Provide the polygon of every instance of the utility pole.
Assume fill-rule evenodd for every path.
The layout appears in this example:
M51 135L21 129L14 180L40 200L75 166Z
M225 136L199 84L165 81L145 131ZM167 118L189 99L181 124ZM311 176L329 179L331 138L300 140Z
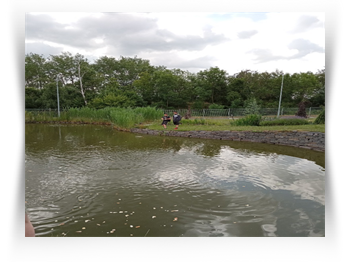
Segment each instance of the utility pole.
M280 116L280 112L281 100L282 96L283 84L284 74L282 74L282 80L280 94L279 104L277 118Z
M60 117L60 109L59 100L59 96L58 81L58 74L56 77L57 94L57 101L58 113L58 117Z

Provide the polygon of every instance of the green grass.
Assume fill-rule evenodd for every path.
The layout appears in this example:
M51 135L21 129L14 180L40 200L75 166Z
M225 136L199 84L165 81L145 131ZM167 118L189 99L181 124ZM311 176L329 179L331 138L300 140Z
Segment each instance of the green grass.
M275 119L273 120L262 121L258 124L261 126L282 126L299 125L307 125L311 123L308 120L304 119Z
M182 123L177 131L251 131L255 132L272 131L298 131L321 132L325 133L325 125L317 125L313 124L303 125L297 125L275 126L234 126L231 124L232 120L226 119L205 119L203 125L203 121L196 125L195 120L191 120L181 121ZM160 121L154 121L149 124L146 128L153 130L164 130L163 126L160 123ZM174 130L174 126L172 122L167 125L168 126L167 130Z
M92 123L110 123L116 126L127 129L135 127L151 129L152 130L164 130L160 120L163 115L163 111L150 107L133 109L127 108L109 108L99 109L83 108L77 109L73 108L61 113L60 117L55 116L55 112L37 113L25 112L25 121L43 122L58 121ZM298 131L325 132L325 124L312 124L312 119L309 118L310 124L302 125L265 126L236 126L232 124L235 120L230 119L195 118L191 119L183 119L177 131L251 131L255 132L272 131ZM174 130L174 126L172 122L169 122L167 130Z

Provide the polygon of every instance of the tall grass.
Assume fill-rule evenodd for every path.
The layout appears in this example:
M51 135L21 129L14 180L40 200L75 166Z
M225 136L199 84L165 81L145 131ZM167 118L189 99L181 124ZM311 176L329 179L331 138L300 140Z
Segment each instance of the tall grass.
M164 116L162 115L164 114L162 110L161 109L157 109L154 107L137 107L139 108L135 108L134 111L136 114L140 114L144 117L144 121L152 121L154 120L159 119Z
M262 116L257 114L251 114L244 117L230 122L231 125L234 126L259 126L260 122L262 118Z
M33 112L25 112L25 121L35 121L39 122L48 121L78 121L91 123L96 122L106 122L111 123L119 127L124 128L131 128L145 121L153 121L159 119L163 116L162 110L151 107L139 108L131 109L133 108L118 108L110 107L101 109L97 109L85 107L83 108L71 108L68 110L61 113L60 117L54 114L43 112L36 114L31 113Z

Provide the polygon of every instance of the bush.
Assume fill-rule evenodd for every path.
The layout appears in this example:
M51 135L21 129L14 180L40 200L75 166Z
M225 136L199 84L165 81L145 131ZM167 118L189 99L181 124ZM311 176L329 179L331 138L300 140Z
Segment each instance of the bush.
M278 126L295 125L306 125L310 123L305 119L276 119L274 120L270 120L262 121L260 122L260 126Z
M261 115L255 114L251 114L239 119L235 120L229 123L233 126L258 126L260 125L261 117L262 119Z
M317 117L314 122L314 124L325 124L325 109L323 109L323 110Z
M258 115L260 111L260 107L257 103L256 99L254 98L247 100L245 103L244 115Z

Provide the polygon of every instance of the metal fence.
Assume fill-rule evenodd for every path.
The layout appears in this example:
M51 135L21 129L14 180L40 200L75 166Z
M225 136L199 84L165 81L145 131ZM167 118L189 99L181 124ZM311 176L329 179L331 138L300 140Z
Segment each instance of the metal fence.
M185 117L188 113L190 117L203 117L201 118L210 117L226 117L230 118L240 116L245 116L246 108L230 108L228 109L190 109L192 110L184 109L179 109L175 110L181 115ZM264 116L277 116L278 112L278 108L261 108L259 111L260 114ZM319 107L310 107L306 109L306 111L308 117L316 116L322 112L323 108ZM280 115L294 115L298 112L298 108L281 108ZM174 110L162 109L165 113L172 115Z
M177 112L184 117L187 113L191 117L206 118L204 117L219 118L227 117L228 118L244 116L245 114L245 108L231 108L227 109L190 109L192 110L184 109L176 109ZM25 109L25 111L31 112L35 114L44 113L50 116L57 116L57 109ZM278 112L278 108L261 108L259 111L260 114L264 116L277 116ZM307 116L310 117L317 116L322 112L323 108L319 107L310 107L306 109ZM298 108L281 108L280 116L294 115L298 112ZM160 109L165 113L172 115L174 111L173 109ZM68 109L61 109L62 113Z

